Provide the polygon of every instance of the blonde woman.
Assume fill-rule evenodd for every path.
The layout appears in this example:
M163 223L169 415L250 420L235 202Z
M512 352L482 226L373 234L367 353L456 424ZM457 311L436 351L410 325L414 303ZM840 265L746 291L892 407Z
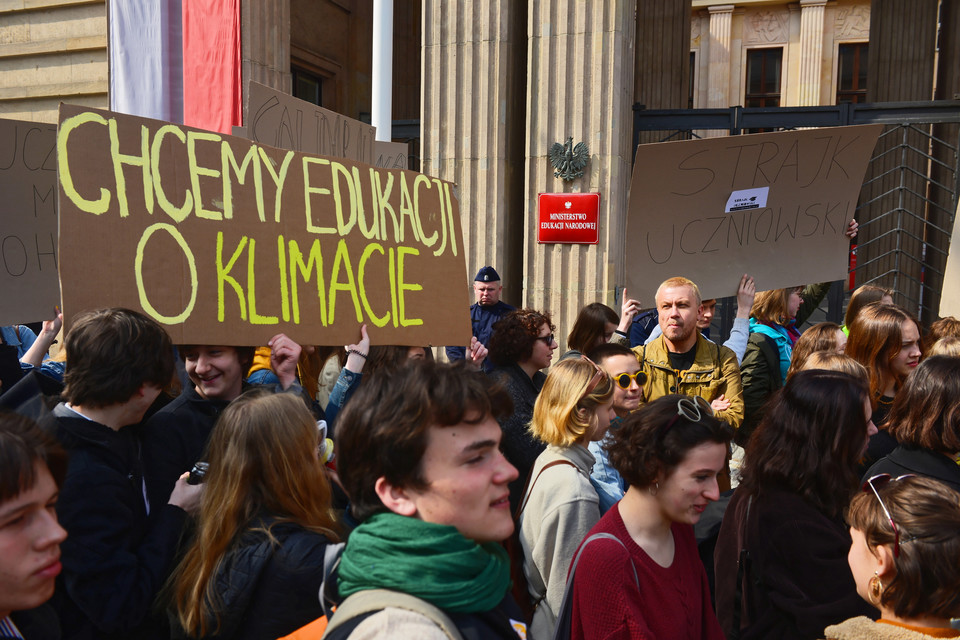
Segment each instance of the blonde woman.
M209 445L209 465L195 539L170 581L179 635L191 638L229 638L239 640L274 640L323 615L317 595L323 576L323 561L326 545L337 540L335 523L330 510L330 488L318 458L318 429L315 421L299 397L289 394L276 394L257 389L246 393L227 406L214 428Z
M589 442L602 440L613 417L613 386L609 378L596 364L585 358L562 361L553 367L536 402L530 428L531 435L548 445L534 463L519 511L519 536L524 556L523 571L528 583L529 594L535 609L529 633L534 638L552 637L570 563L576 549L586 534L600 520L599 499L589 477L596 458L587 449Z

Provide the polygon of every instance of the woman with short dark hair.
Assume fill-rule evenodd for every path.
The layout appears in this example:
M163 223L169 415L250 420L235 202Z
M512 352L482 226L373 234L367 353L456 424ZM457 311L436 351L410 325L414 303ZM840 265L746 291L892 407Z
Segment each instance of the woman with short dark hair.
M582 550L573 578L571 638L620 638L723 639L723 635L714 614L705 570L698 554L692 525L698 522L705 507L720 496L717 479L723 469L733 429L713 416L709 405L700 398L668 394L628 415L608 446L609 460L629 486L624 498L605 514L586 537L605 532L620 541L603 539L591 541Z
M865 383L841 372L807 370L796 373L773 400L747 446L741 481L726 510L715 550L717 615L727 637L800 639L818 637L824 627L854 615L869 613L869 608L855 595L853 579L845 559L851 542L841 517L858 484L857 463L866 448L868 436L877 431L870 420L871 408Z
M914 474L935 478L960 492L960 467L956 462L960 449L960 359L948 356L936 356L925 359L906 380L893 405L886 427L899 444L891 453L871 466L864 477L870 477L879 473L889 473L893 475Z
M556 328L552 323L549 314L530 309L513 310L495 323L489 347L489 358L495 367L488 374L506 389L512 400L513 412L497 419L503 432L502 450L507 459L519 472L519 478L510 484L510 496L511 508L515 511L519 503L526 478L536 459L546 446L531 436L526 430L533 415L534 405L547 376L542 370L550 366L554 352L558 347L554 334Z
M884 474L873 477L864 484L862 492L853 498L847 514L852 540L848 560L860 597L880 610L880 620L876 622L866 617L856 617L825 629L827 640L927 640L933 638L960 637L960 631L951 628L951 619L960 616L960 495L935 480L912 476L894 477Z

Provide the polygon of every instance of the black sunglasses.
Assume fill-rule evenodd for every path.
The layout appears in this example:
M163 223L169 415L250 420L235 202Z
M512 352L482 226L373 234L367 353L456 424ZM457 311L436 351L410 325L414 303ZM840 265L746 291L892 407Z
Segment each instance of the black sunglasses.
M553 333L546 336L537 336L537 340L544 341L548 346L553 344L555 337Z

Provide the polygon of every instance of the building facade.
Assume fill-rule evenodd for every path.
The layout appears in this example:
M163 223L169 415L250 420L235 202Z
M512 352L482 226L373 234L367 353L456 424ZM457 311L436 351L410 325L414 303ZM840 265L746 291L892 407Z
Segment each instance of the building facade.
M507 302L551 312L564 339L582 305L599 300L617 309L624 273L626 214L632 164L633 109L668 109L829 105L841 103L960 98L960 10L954 0L606 0L586 3L581 0L394 0L393 139L414 141L412 167L457 184L463 223L466 264L465 288L480 265L494 264L503 277ZM241 0L243 81L256 80L360 120L370 120L372 0ZM103 0L33 0L4 4L0 11L0 117L54 121L59 101L108 107L107 3ZM594 245L540 244L537 240L537 195L546 192L600 192L599 242ZM589 145L589 160L583 176L569 181L556 177L547 155L551 145L569 139ZM650 307L656 282L643 291L628 293Z

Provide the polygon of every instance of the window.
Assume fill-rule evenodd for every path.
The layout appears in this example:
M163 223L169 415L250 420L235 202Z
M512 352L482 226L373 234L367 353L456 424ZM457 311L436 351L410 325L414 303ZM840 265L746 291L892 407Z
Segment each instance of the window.
M317 75L296 67L292 67L292 95L295 97L317 105L322 105L322 78Z
M847 103L862 103L866 101L866 93L868 62L868 43L863 43L839 44L838 55L838 78L836 100L836 104Z
M779 48L748 49L747 56L747 76L745 102L745 107L779 107L781 94L781 73L783 49Z

